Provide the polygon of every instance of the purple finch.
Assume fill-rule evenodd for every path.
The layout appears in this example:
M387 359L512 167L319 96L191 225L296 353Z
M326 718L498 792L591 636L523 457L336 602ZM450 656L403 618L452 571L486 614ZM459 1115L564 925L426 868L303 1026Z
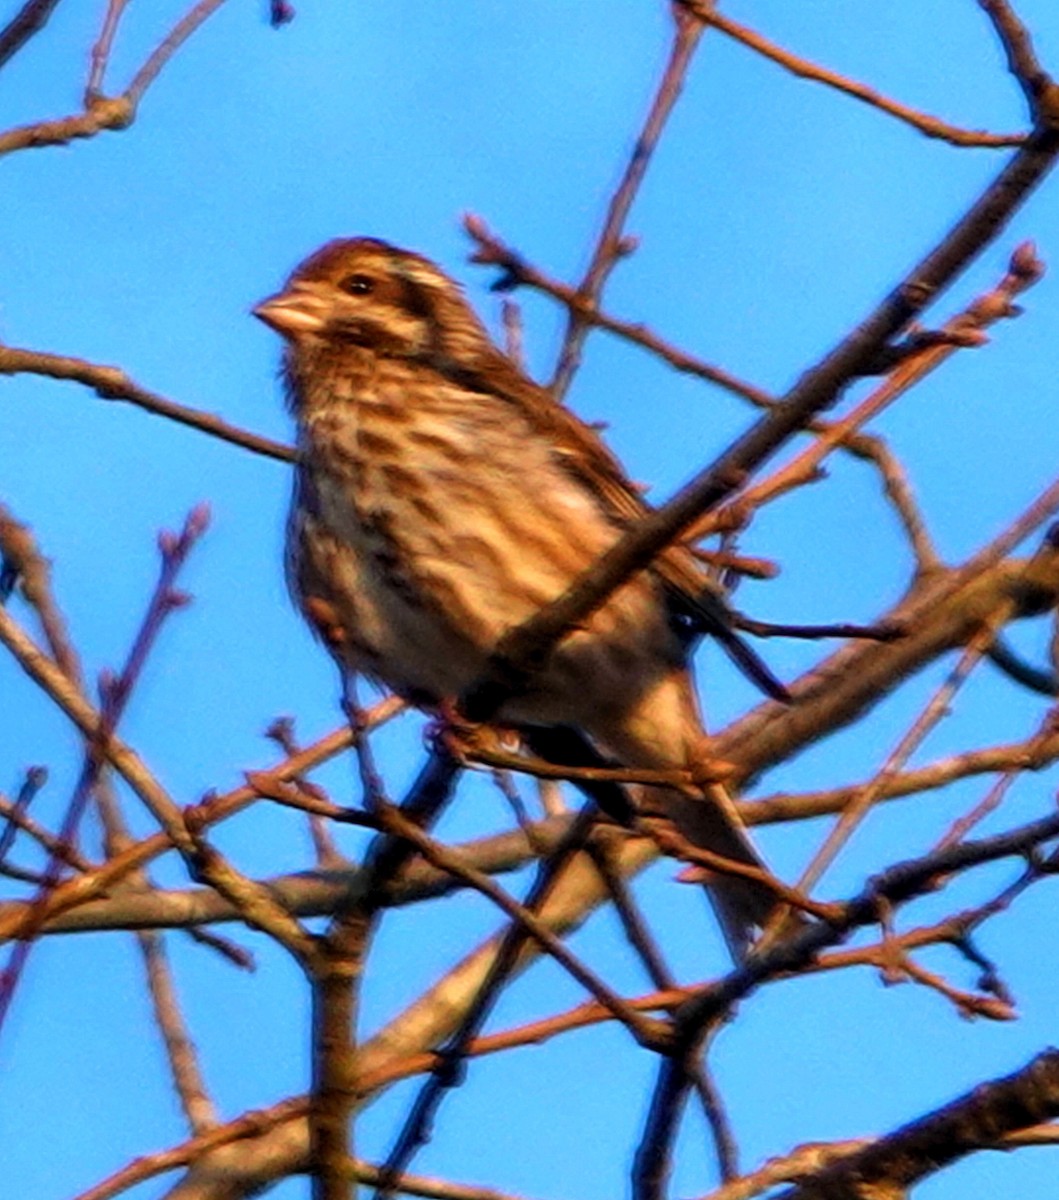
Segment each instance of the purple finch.
M498 639L564 592L648 509L598 435L523 374L492 342L456 284L427 259L375 239L360 238L329 242L298 267L281 293L263 302L254 313L286 338L285 374L289 401L297 421L300 456L288 529L287 568L294 597L345 673L364 673L426 708L458 696L482 676ZM769 692L782 697L782 689L733 631L723 593L685 549L670 546L649 569L633 577L558 645L524 691L505 702L497 718L514 727L574 727L605 753L631 768L688 770L701 779L710 760L687 659L693 633L707 631ZM760 865L723 788L658 789L666 811L691 843L744 864ZM729 944L738 955L775 908L775 894L759 880L715 873L709 887Z

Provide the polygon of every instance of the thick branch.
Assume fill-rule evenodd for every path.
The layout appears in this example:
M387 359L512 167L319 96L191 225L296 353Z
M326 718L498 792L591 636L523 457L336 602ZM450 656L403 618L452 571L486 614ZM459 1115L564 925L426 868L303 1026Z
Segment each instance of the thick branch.
M561 596L502 639L491 659L490 675L466 697L469 715L487 719L511 692L520 689L565 633L582 622L633 574L649 565L663 548L679 538L702 515L741 487L749 473L767 461L788 438L834 404L849 383L869 368L882 349L920 313L1008 222L1020 204L1052 168L1059 146L1059 129L1044 128L1033 136L935 250L919 263L862 324L795 384L785 397L712 463L682 488L664 505L637 523Z
M777 1196L775 1200L874 1200L884 1196L901 1197L911 1185L977 1150L998 1148L1005 1135L1059 1116L1059 1051L1047 1050L1012 1075L985 1083L944 1107L883 1137Z
M26 0L22 7L0 32L0 68L4 65L34 36L43 29L60 0Z

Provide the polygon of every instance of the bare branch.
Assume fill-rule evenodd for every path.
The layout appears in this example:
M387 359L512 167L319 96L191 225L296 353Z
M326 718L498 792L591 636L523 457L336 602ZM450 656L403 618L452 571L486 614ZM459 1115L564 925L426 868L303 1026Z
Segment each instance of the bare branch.
M474 263L499 267L503 273L493 289L505 290L514 286L527 285L560 301L569 309L571 327L575 318L580 324L598 326L650 351L678 371L704 379L740 396L759 408L769 408L776 402L769 394L722 369L689 355L640 324L611 317L586 301L575 289L545 275L492 233L481 218L469 213L463 221L465 231L478 247L469 260Z
M648 114L620 183L614 192L589 266L576 292L580 305L569 309L568 323L555 373L550 385L553 394L561 400L579 366L581 348L592 322L581 315L580 308L595 309L609 273L621 258L632 250L635 244L622 236L623 227L682 86L703 30L702 19L673 4L674 35L669 57Z
M1042 1053L1017 1073L982 1084L948 1105L842 1158L777 1196L777 1200L818 1200L823 1196L859 1200L884 1194L903 1195L908 1187L976 1150L997 1148L1004 1136L1059 1115L1059 1052L1052 1050Z
M138 106L144 94L179 48L196 29L223 4L225 0L200 0L176 24L159 46L155 49L135 75L124 93L116 96L102 96L90 87L86 96L84 111L67 117L42 121L8 130L0 135L0 156L19 150L66 144L72 140L89 138L105 130L121 130L130 127L136 119ZM97 44L98 62L105 64L105 51L109 45L101 39ZM97 67L93 65L91 79L95 79Z
M807 60L788 51L747 27L732 20L702 0L676 0L706 23L800 77L824 84L880 110L905 122L929 137L943 140L953 145L965 147L1006 147L1020 145L1025 139L1025 134L999 134L959 128L886 97L874 89Z
M44 28L48 20L58 5L59 0L26 0L19 11L0 32L0 67L2 67L25 46L27 42Z
M103 399L126 401L144 410L199 430L244 449L285 462L293 462L296 456L293 448L233 426L216 416L181 405L143 388L118 368L94 364L81 359L0 345L0 376L28 373L56 379L74 381L91 388Z
M1007 0L979 0L980 6L991 21L1005 51L1009 70L1023 90L1032 120L1039 120L1042 116L1055 118L1057 98L1055 94L1055 85L1041 66L1034 51L1030 34ZM1051 109L1049 114L1045 106Z
M136 73L126 90L125 95L135 110L146 91L185 41L223 4L226 0L199 0L177 23Z
M93 99L101 95L103 90L103 83L113 43L119 25L129 0L109 0L100 33L92 48L90 59L90 69L85 91L85 103L87 107L92 103Z

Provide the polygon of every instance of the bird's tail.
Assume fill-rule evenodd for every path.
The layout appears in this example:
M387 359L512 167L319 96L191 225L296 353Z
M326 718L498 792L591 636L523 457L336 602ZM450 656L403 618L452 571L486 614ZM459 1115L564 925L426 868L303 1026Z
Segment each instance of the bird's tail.
M701 799L677 792L666 792L665 808L680 832L691 844L727 859L768 872L753 846L724 788L718 784L706 788ZM708 898L714 910L730 953L737 964L743 961L756 938L782 907L774 891L761 881L716 870L703 869L703 880Z
M750 841L735 805L724 786L714 781L723 776L711 768L720 766L702 726L688 671L676 666L636 697L636 703L609 721L587 731L611 755L626 766L656 769L685 769L696 782L690 790L654 784L644 790L653 809L658 804L686 841L697 848L769 874ZM765 879L729 874L717 869L703 871L707 892L735 961L742 962L755 938L781 906Z

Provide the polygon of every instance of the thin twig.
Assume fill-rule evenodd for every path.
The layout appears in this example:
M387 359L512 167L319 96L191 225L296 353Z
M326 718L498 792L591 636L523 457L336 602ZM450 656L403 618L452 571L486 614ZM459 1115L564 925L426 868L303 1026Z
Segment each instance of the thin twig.
M993 635L996 625L986 625L966 648L950 674L934 693L916 720L900 740L869 784L857 795L832 828L799 879L798 890L810 891L865 817L882 792L886 780L899 772L933 729L949 713L952 700L974 669L981 661L987 646ZM1007 612L997 612L996 617L997 626L1007 617Z
M208 526L208 510L201 506L191 511L180 534L160 534L161 567L157 583L120 675L101 681L102 706L92 723L81 727L87 741L83 765L60 830L60 841L74 845L83 814L99 780L104 764L113 751L114 733L149 653L167 617L188 600L174 589L176 580L189 555ZM62 874L62 860L52 857L45 872L46 881L32 903L30 918L21 938L13 950L0 993L0 1023L2 1027L33 944L32 934L41 924L51 896ZM31 654L18 660L41 683L46 676L52 681L45 689L64 706L67 715L92 713L79 681L79 666L73 661L74 678L33 647ZM158 788L140 794L180 848L180 818L168 797L160 796ZM14 642L25 636L12 624L5 639L3 625L8 616L0 610L0 636L18 657ZM51 605L49 595L38 598L46 611Z
M0 155L25 149L66 144L71 140L89 138L105 130L122 130L130 127L136 119L138 106L144 94L183 43L225 0L200 0L173 28L140 68L123 94L108 97L89 90L84 111L67 117L42 121L10 129L0 135Z
M1006 54L1008 69L1023 91L1032 120L1038 119L1045 94L1055 86L1041 66L1034 51L1028 29L1018 17L1007 0L979 0L979 4L992 23Z
M962 129L888 98L872 88L796 55L752 30L730 19L702 0L676 0L683 6L713 27L800 77L822 83L907 123L929 137L941 139L957 146L972 147L1007 147L1019 145L1025 140L1025 134L997 134L984 131Z
M595 864L610 894L627 939L639 958L654 986L660 990L670 989L675 986L675 980L649 927L635 903L624 878L615 865L612 852L614 844L611 837L601 830L586 843L586 852Z
M65 621L55 601L51 581L51 565L36 545L30 526L18 521L4 505L0 503L0 556L19 581L21 594L37 615L50 653L66 676L80 686L82 681L80 660L69 637Z
M257 961L252 953L229 938L223 937L206 928L190 924L184 931L190 940L217 953L228 963L246 971L255 971Z
M880 905L901 905L932 889L937 879L980 865L1010 857L1023 857L1059 835L1059 814L1053 814L991 838L966 843L893 865L873 878L856 897L837 906L828 921L805 925L795 934L754 955L722 979L703 988L677 1012L678 1026L692 1036L699 1030L709 1026L737 1002L768 980L804 969L820 951L840 941L851 929L877 923Z
M73 1200L109 1200L139 1184L167 1172L194 1162L210 1151L252 1138L305 1116L309 1107L309 1098L302 1096L285 1100L267 1109L247 1111L234 1120L215 1127L167 1150L139 1157L96 1185L77 1195Z
M581 323L602 328L652 352L676 370L711 382L745 399L758 408L769 409L776 403L771 395L724 370L686 353L655 334L642 324L614 318L586 302L575 289L542 273L492 233L481 218L469 213L464 219L464 229L478 247L469 261L477 264L499 267L503 273L499 282L492 286L501 290L518 285L527 285L561 302Z
M460 1081L463 1062L470 1044L478 1034L501 988L518 958L528 934L524 925L516 922L509 927L492 958L484 980L476 991L454 1033L438 1052L438 1067L421 1090L386 1160L383 1182L376 1194L376 1200L385 1200L392 1189L394 1180L405 1171L413 1156L429 1137L435 1115L446 1092ZM593 806L586 806L572 824L560 845L550 858L540 864L537 875L523 906L531 912L538 912L562 872L587 837L594 820Z
M290 447L231 425L220 418L171 401L140 386L119 368L96 364L76 358L0 345L0 376L27 373L62 380L74 381L91 388L103 399L125 401L147 411L199 430L244 449L285 462L295 462L297 452Z
M982 799L973 808L970 812L958 819L938 842L935 848L942 849L962 841L972 828L997 809L1010 788L1026 768L1024 763L1012 763L1000 776ZM1059 714L1054 707L1046 715L1035 734L1027 742L1027 758L1032 761L1039 752L1039 748L1047 744L1059 730Z
M343 709L349 722L353 738L352 742L362 789L362 803L368 812L372 812L377 805L387 803L387 794L385 784L374 757L369 738L370 727L365 724L365 711L360 707L356 692L355 679L351 673L345 673L343 679Z
M310 837L313 843L317 865L325 868L339 865L345 861L335 843L326 820L319 812L311 810L307 812ZM294 757L300 749L295 738L293 718L281 716L271 723L265 734L280 747L288 758ZM277 789L287 789L300 799L310 794L317 800L326 799L315 786L309 787L304 779L296 778L287 783L280 783L266 776L265 785L272 783Z
M998 320L1018 316L1021 311L1014 303L1016 297L1039 281L1045 271L1030 242L1021 244L1010 257L1008 268L998 284L944 324L930 345L903 358L883 382L841 420L828 423L815 440L776 472L739 495L733 502L743 508L756 508L802 484L813 480L827 455L855 435L859 429L938 368L962 348L982 345L983 332ZM935 570L941 563L918 514L907 510L911 499L905 489L900 493L905 520L919 571ZM726 519L721 511L694 529L694 537L704 536ZM897 497L891 482L890 495Z
M708 876L717 875L749 880L773 892L777 900L826 921L834 915L833 905L812 900L804 886L790 887L774 876L765 868L736 860L695 845L680 834L668 818L643 818L642 826L657 843L666 855L704 869Z
M612 195L607 214L588 268L576 292L582 305L568 309L567 326L554 376L549 386L557 399L562 399L579 365L582 346L592 323L582 315L582 306L590 311L596 308L607 278L619 260L631 250L632 244L622 236L622 230L669 117L682 89L685 78L703 31L701 19L676 6L671 6L674 29L670 54L642 129L637 138L623 177Z
M494 1033L473 1038L466 1046L467 1058L488 1056L516 1048L540 1045L555 1037L616 1020L614 1014L596 1001L588 1001L569 1010ZM395 1082L423 1074L443 1066L444 1061L436 1049L394 1058L373 1072L362 1075L359 1081L360 1089L365 1097L375 1094ZM642 996L627 999L626 1003L640 1012L671 1012L697 991L694 985L664 989Z
M718 1163L719 1177L725 1182L738 1176L738 1151L732 1127L721 1094L704 1060L693 1065L690 1070L693 1086L699 1097L713 1140Z
M1042 739L1032 737L1026 741L986 747L939 759L922 767L902 771L879 781L879 800L891 800L942 789L949 783L976 775L1011 770L1041 771L1059 759L1059 730ZM777 793L737 803L740 816L749 825L805 820L841 811L870 783L869 781L808 793Z
M48 780L48 772L44 767L36 766L27 769L23 782L13 802L0 795L0 814L4 819L4 826L0 835L0 863L9 855L19 830L26 832L48 851L79 870L85 870L89 865L72 847L55 838L27 815L29 806Z
M181 1013L171 966L162 934L149 931L138 931L135 935L144 961L155 1017L163 1038L176 1092L179 1097L191 1132L196 1135L206 1132L218 1123L217 1112L207 1091L195 1047Z
M92 48L90 56L90 69L85 91L85 103L87 108L103 91L103 83L114 39L122 17L129 0L109 0L99 35Z
M379 812L381 821L391 834L410 841L427 861L461 879L469 886L491 900L514 922L519 925L579 983L632 1032L642 1044L652 1044L660 1034L657 1023L646 1021L599 977L580 961L530 908L517 902L488 876L461 859L458 853L443 846L403 817L391 806L381 806Z
M135 107L168 62L190 36L223 4L226 0L199 0L176 24L136 73L126 90L125 95Z

